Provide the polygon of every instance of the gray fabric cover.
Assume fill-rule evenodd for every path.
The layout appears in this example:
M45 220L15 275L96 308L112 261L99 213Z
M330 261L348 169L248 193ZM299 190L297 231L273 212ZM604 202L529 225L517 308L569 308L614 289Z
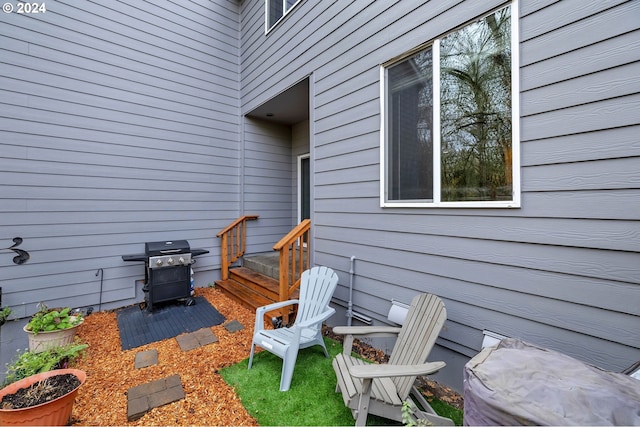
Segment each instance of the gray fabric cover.
M494 347L486 348L467 363L464 372L464 425L472 425L640 425L640 381L623 374L606 371L555 351L540 348L512 338L503 340Z

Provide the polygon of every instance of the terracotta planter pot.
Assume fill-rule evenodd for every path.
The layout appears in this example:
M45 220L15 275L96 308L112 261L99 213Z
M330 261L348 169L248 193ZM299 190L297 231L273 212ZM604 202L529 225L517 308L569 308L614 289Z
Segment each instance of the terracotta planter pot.
M29 350L34 353L38 353L53 347L58 347L73 343L77 328L83 323L84 319L83 319L76 325L67 329L51 331L47 332L43 331L36 334L26 329L26 325L23 329L28 335L29 341Z
M0 399L6 395L12 394L21 388L26 388L33 384L55 375L72 374L76 376L80 381L80 386L65 395L45 403L31 407L20 409L0 409L0 425L7 426L20 425L61 426L68 425L74 402L76 396L79 388L86 380L86 372L74 369L59 369L33 375L13 383L0 390Z

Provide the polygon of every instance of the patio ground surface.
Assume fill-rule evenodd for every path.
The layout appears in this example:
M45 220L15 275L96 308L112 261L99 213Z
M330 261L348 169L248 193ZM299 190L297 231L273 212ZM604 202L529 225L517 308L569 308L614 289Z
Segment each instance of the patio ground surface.
M215 288L196 288L196 295L205 297L226 319L225 323L206 329L214 336L201 339L202 332L187 334L127 350L122 350L115 311L92 313L78 330L79 339L89 344L85 357L75 363L74 367L87 371L87 380L80 390L73 409L71 425L258 425L245 409L234 391L218 373L218 369L235 364L247 358L250 351L255 313L232 301ZM176 397L156 404L151 396L151 408L132 407L133 398L142 390L150 395L157 392L156 384L169 384L161 391L163 400L168 395ZM443 388L447 403L457 406L462 404L461 396L452 391L433 384L436 397L443 398ZM365 357L379 361L385 355L364 345L357 350ZM175 389L172 385L182 385Z
M27 323L29 319L25 317L24 319L12 320L9 321L0 327L0 382L4 382L6 375L6 364L12 361L19 351L24 351L28 346L28 336L22 329Z

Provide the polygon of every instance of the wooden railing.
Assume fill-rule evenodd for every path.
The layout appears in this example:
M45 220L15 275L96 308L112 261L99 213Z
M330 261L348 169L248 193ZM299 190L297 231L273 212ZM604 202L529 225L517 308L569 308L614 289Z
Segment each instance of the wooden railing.
M250 220L256 220L260 215L246 215L237 219L215 236L222 238L221 247L221 277L223 281L229 278L229 266L234 262L244 255L246 248L246 222Z
M279 277L279 300L283 301L291 299L291 295L300 285L302 272L310 267L310 235L311 222L308 218L301 222L276 244L273 249L280 252Z

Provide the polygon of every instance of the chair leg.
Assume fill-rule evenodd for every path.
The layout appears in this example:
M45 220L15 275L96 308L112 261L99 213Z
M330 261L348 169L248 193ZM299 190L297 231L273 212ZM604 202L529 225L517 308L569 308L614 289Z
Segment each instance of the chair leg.
M372 379L367 378L363 380L361 394L360 394L357 412L357 416L355 426L365 426L368 414L369 408L370 397L372 384Z
M293 354L285 354L285 357L283 359L283 366L281 376L280 391L288 391L291 383L297 357L297 351L295 352L290 352Z
M322 336L321 336L317 342L322 348L324 352L325 357L328 358L330 357L323 339Z
M255 350L256 345L253 342L252 344L249 361L248 364L248 369L251 369L252 365L253 358Z
M433 409L420 392L414 385L409 395L420 404L424 410L422 412L411 399L407 399L407 401L414 406L417 416L424 419L428 420L432 425L443 426L453 426L454 424L452 420L448 418L439 416Z

